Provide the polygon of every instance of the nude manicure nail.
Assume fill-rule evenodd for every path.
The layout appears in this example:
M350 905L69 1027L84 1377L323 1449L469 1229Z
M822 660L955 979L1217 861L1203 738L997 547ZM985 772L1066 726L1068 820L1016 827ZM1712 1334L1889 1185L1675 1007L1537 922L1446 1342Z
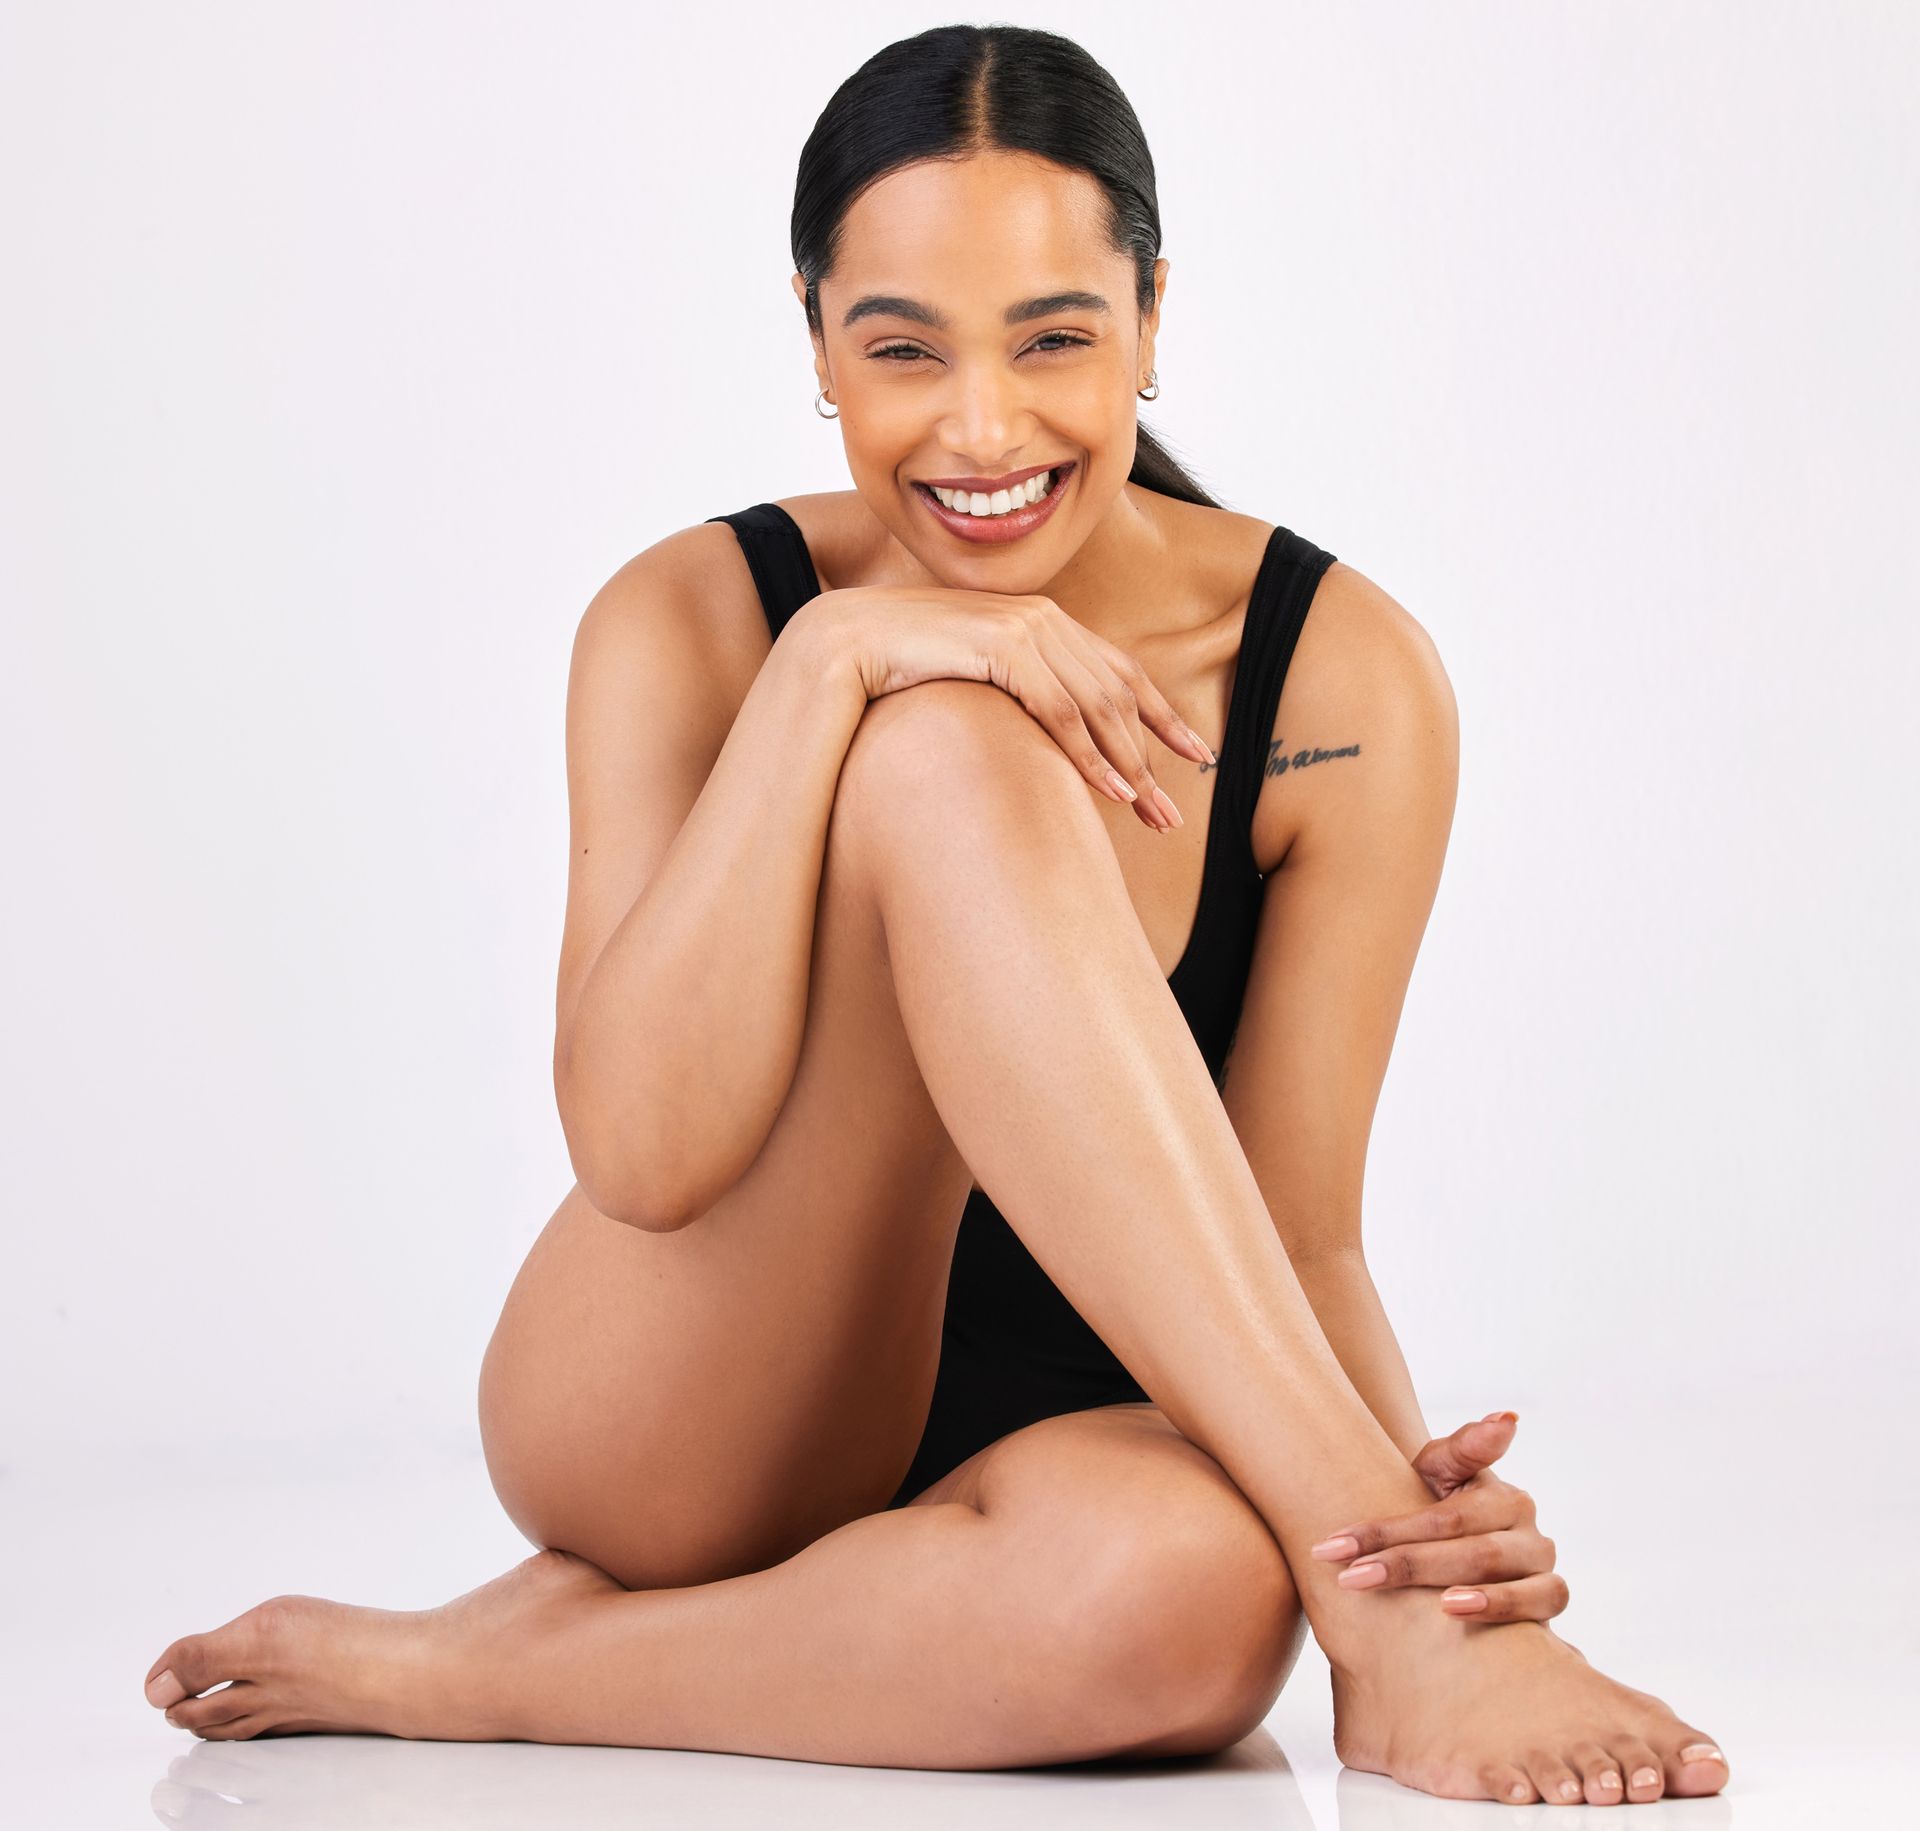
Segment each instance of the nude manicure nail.
M1174 826L1184 826L1184 820L1176 806L1159 786L1155 784L1152 793L1152 797L1163 813Z
M1203 751L1209 764L1217 766L1218 758L1216 754L1208 744L1190 726L1182 725L1189 739Z
M1443 1593L1443 1603L1462 1612L1472 1612L1487 1607L1487 1598L1484 1592L1468 1589L1450 1589Z
M1377 1563L1362 1563L1349 1566L1339 1574L1338 1581L1351 1588L1365 1588L1377 1586L1385 1582L1387 1575L1384 1565Z
M1723 1761L1724 1757L1716 1747L1710 1744L1696 1743L1679 1750L1679 1757L1682 1761L1707 1760Z
M1312 1556L1323 1558L1343 1559L1356 1555L1360 1548L1357 1539L1348 1534L1327 1538L1311 1547Z
M1137 794L1116 769L1109 767L1108 779L1115 792L1123 796L1126 801L1131 802L1137 800Z
M1635 1772L1632 1777L1632 1785L1637 1788L1643 1788L1655 1785L1659 1779L1658 1773L1653 1768L1643 1768Z

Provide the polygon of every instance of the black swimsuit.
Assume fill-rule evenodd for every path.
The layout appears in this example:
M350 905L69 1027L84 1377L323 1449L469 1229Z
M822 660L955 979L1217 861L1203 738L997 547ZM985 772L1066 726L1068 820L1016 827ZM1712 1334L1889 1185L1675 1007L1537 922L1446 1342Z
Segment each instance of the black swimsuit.
M1041 1268L989 1198L976 1186L966 1200L951 1264L940 1361L930 1411L914 1461L889 1507L899 1507L969 1456L1006 1434L1045 1417L1120 1402L1146 1402L1144 1390ZM1218 1086L1222 1084L1251 964L1264 881L1252 854L1251 827L1284 678L1318 582L1336 557L1282 526L1273 529L1248 602L1213 795L1197 911L1187 947L1167 980ZM791 615L821 589L798 524L776 504L766 503L712 519L734 527L776 639Z

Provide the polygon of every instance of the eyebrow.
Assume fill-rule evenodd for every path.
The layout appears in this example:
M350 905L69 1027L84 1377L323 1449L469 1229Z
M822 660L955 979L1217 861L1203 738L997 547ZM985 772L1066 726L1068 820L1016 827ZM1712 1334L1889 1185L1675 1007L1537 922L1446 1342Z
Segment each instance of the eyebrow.
M942 331L952 328L947 318L937 308L912 299L894 295L870 294L858 299L842 317L843 330L868 315L901 317ZM1111 306L1100 294L1082 290L1066 290L1023 300L1007 308L1003 321L1010 326L1060 312L1078 310L1111 315Z

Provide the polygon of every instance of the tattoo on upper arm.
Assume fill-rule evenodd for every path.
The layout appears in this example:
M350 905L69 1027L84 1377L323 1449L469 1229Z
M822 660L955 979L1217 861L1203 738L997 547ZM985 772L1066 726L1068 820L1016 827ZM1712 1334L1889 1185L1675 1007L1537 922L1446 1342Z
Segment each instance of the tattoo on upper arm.
M1360 754L1361 746L1357 742L1336 748L1303 747L1288 754L1284 748L1284 740L1277 739L1270 742L1268 758L1264 772L1267 777L1279 776L1291 769L1303 768L1329 759Z

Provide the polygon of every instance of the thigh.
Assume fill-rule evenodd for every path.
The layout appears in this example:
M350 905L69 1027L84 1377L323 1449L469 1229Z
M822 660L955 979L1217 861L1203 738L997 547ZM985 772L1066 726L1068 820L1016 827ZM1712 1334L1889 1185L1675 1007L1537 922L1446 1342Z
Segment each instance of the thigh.
M515 1280L482 1364L481 1428L494 1485L508 1513L531 1539L584 1555L634 1588L686 1584L768 1566L847 1520L882 1508L912 1461L934 1384L952 1239L972 1179L926 1092L896 1006L871 869L855 839L865 814L846 788L875 774L857 762L880 726L902 716L905 693L875 703L856 732L830 823L817 906L806 1025L792 1087L761 1152L743 1178L701 1218L677 1232L648 1233L607 1219L574 1187L547 1223Z
M1214 1459L1187 1439L1150 1403L1127 1402L1050 1417L1007 1434L913 1496L910 1507L961 1501L996 1524L1007 1585L1024 1597L1035 1643L1025 1656L1058 1665L1059 1682L1085 1695L1091 1740L1124 1728L1128 1754L1202 1753L1230 1745L1256 1728L1272 1707L1305 1642L1305 1619L1284 1554L1258 1512Z

